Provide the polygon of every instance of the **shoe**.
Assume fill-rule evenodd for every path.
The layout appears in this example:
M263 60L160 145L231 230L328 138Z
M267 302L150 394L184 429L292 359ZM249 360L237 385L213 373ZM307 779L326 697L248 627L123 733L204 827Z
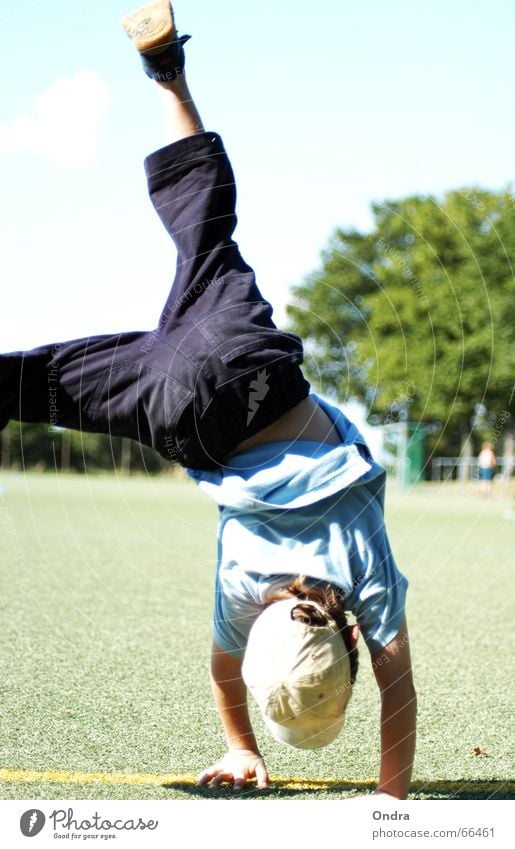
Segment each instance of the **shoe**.
M134 11L123 18L120 22L140 54L145 72L150 78L160 82L172 81L184 73L185 59L183 45L191 36L187 35L179 37L175 26L172 7L168 0L158 0Z

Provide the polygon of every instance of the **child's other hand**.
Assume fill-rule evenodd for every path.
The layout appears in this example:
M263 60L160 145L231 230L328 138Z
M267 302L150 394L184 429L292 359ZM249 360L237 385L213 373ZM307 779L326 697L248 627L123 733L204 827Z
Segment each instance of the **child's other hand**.
M256 778L258 789L266 789L269 785L269 777L264 760L260 754L251 750L241 749L230 749L224 757L199 775L197 786L208 786L216 789L223 783L233 783L236 790L244 788L250 779Z

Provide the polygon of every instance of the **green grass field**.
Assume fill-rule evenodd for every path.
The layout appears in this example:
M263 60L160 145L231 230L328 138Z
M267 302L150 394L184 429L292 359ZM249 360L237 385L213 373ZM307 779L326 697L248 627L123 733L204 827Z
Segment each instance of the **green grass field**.
M275 783L267 793L198 790L193 776L224 753L223 735L210 697L208 674L217 510L191 483L175 478L64 477L8 474L0 479L6 490L0 501L0 551L2 559L2 659L0 795L3 799L67 799L336 798L372 787L378 771L378 696L363 644L359 677L342 736L328 748L306 754L276 745L264 732L255 710L255 726ZM513 623L515 523L506 498L481 499L473 492L437 485L388 494L388 522L393 549L410 582L408 613L419 708L419 734L412 798L513 798L513 665Z

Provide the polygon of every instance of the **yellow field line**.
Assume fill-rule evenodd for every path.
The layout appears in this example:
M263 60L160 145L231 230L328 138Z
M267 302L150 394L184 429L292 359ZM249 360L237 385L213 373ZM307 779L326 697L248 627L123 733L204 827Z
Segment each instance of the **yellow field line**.
M0 769L0 782L15 783L28 783L45 782L69 784L88 784L181 787L195 786L197 779L193 774L166 774L162 775L143 773L132 774L128 773L101 773L58 771L44 771L5 769ZM374 779L358 780L326 779L308 779L300 777L283 777L271 776L272 786L299 791L308 790L347 790L357 788L372 788L376 786ZM412 783L412 791L429 791L452 792L461 787L465 789L468 785L467 780L455 781L418 780ZM476 782L471 780L470 785L473 792L488 794L502 788L505 793L515 793L515 781L494 781Z
M78 784L130 785L179 786L196 786L197 776L190 774L167 774L161 775L142 773L137 774L121 773L94 773L59 771L44 771L0 769L0 781L15 783L45 782ZM270 777L273 784L284 788L301 790L308 789L328 789L333 786L345 786L349 783L335 780L315 779ZM371 787L375 785L375 781L371 780L352 782L353 786Z
M53 771L14 770L8 769L0 769L0 781L15 783L40 782L68 783L72 784L76 783L85 784L95 783L117 785L145 785L180 784L194 785L197 781L193 775L160 775L141 773L137 774L121 773L97 773Z

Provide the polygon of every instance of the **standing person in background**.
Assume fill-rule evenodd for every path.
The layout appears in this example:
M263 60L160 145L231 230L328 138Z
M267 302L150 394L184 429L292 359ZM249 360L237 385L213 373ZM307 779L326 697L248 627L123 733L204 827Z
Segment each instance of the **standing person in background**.
M479 476L480 486L480 492L483 497L489 497L492 489L492 482L497 464L497 460L492 443L488 442L484 442L478 457Z

